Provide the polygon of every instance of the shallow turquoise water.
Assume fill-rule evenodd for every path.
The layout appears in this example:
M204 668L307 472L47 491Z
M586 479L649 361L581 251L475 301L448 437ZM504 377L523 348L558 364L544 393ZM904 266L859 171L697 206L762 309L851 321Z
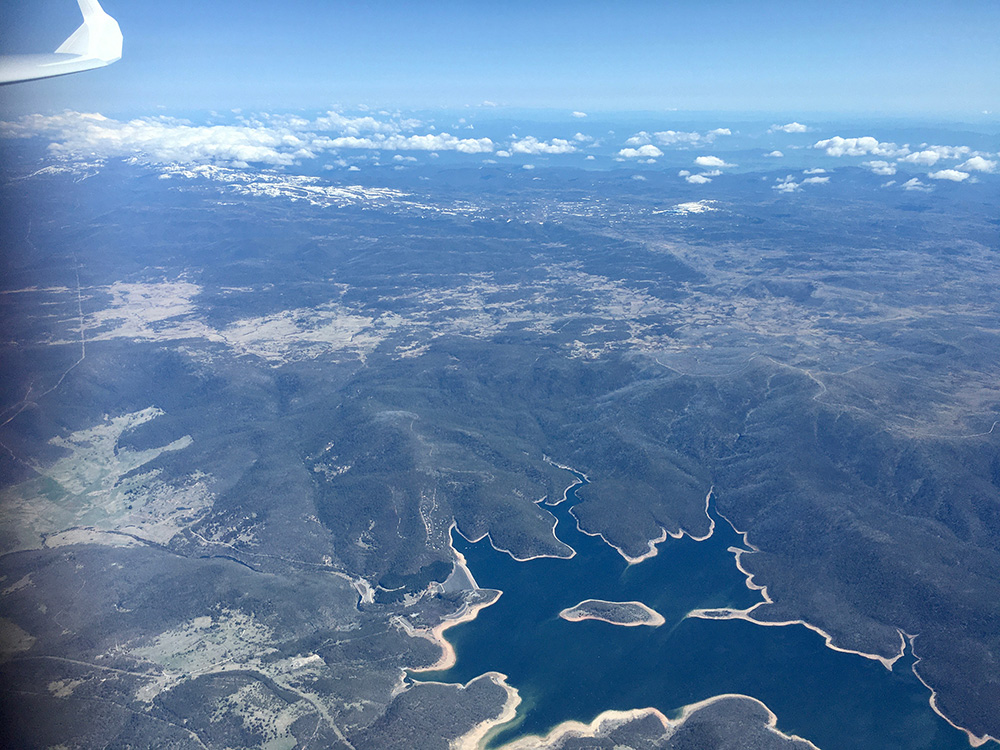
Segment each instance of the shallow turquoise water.
M779 729L810 739L823 750L964 750L970 747L965 735L936 715L928 705L929 692L912 673L913 658L907 653L889 672L879 662L826 649L821 636L801 626L763 627L743 621L715 621L684 618L693 608L748 607L760 600L759 594L748 589L728 547L742 545L742 538L710 509L717 523L714 535L704 542L669 539L660 545L658 555L632 567L599 538L580 533L569 510L578 497L572 488L563 504L547 507L558 518L557 535L578 552L572 560L544 558L521 563L492 548L487 538L474 545L455 534L455 547L464 554L479 586L504 591L496 603L480 612L476 620L450 628L445 635L455 647L458 661L453 669L415 674L416 679L463 683L488 671L502 672L523 697L517 719L491 738L494 747L526 734L542 734L565 719L588 721L604 710L654 706L669 715L681 707L723 693L742 693L762 700L778 717ZM557 616L560 611L588 598L643 602L663 615L667 622L659 628L617 626L598 621L567 622Z

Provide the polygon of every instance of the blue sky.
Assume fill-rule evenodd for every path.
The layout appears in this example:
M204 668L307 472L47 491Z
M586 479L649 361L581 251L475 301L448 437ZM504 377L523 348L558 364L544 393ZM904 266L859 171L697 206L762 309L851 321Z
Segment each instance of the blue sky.
M0 91L0 107L10 113L74 108L121 114L169 110L317 108L363 104L411 108L461 107L489 101L514 107L601 110L708 111L928 115L960 119L1000 109L1000 2L989 0L891 2L624 2L386 2L218 0L104 0L105 8L120 21L125 37L124 60L105 70L59 80L8 87ZM52 50L79 22L74 0L6 0L7 27L0 35L4 52Z

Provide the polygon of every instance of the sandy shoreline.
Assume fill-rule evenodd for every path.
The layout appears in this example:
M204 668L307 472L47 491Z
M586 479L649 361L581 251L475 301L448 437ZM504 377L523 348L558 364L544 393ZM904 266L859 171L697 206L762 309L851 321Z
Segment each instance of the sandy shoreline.
M602 730L606 732L623 724L652 715L657 717L663 725L665 734L669 735L673 730L673 723L659 710L652 708L626 710L609 710L601 713L589 723L572 720L561 723L548 732L544 737L535 735L521 738L503 746L503 750L543 750L558 741L567 738L577 738L596 737Z
M448 617L432 629L414 628L404 617L394 616L391 621L412 637L422 637L439 646L442 651L441 657L431 666L412 668L411 672L423 672L449 669L455 665L457 658L453 645L443 636L448 629L462 623L474 620L480 611L496 602L503 592L498 591L496 596L488 600L471 604L466 603L453 615ZM455 558L455 565L467 578L474 590L481 591L467 565L467 561L462 554L451 545ZM449 530L449 539L453 529L457 529L454 520Z
M485 532L477 538L468 538L457 526L453 521L452 528L467 541L473 544L481 542L484 538L488 538L491 546L495 551L509 555L515 562L528 562L534 560L546 558L569 560L576 556L576 550L558 538L555 532L558 523L558 519L554 519L551 532L554 538L562 545L572 553L568 555L560 555L542 554L530 556L522 558L516 556L511 551L497 546L494 542L489 532ZM541 503L540 499L536 504Z
M929 700L932 710L954 728L965 733L971 746L974 747L979 747L990 741L1000 742L1000 738L989 735L978 736L969 730L958 725L944 714L939 708L937 704L937 693L935 689L925 681L918 672L917 668L921 660L916 654L914 647L914 641L917 636L906 634L900 631L909 641L911 652L915 656L915 661L912 667L912 671L917 678L931 693Z
M485 538L489 538L490 545L494 550L508 555L517 562L526 562L546 558L570 560L578 554L575 549L558 538L556 531L558 524L558 519L554 517L551 532L554 539L561 545L570 551L569 555L540 554L522 558L517 556L511 551L497 546L488 531L476 538L470 538L458 529L457 523L453 521L451 528L458 532L464 539L473 544L479 543ZM587 475L570 467L557 463L547 456L543 456L543 460L551 465L571 473L575 476L583 476L583 481L577 479L566 487L560 500L551 504L545 503L546 497L536 500L535 504L544 508L548 505L554 507L567 500L568 492L575 487L585 484L589 481Z
M439 646L443 653L438 661L429 666L410 669L413 673L449 669L455 665L457 656L451 643L444 637L444 633L450 628L462 623L474 620L480 611L496 602L503 592L498 591L496 596L488 600L472 604L465 604L453 615L446 618L434 628L414 628L405 618L398 616L392 618L392 622L412 637L422 637ZM448 530L449 545L455 557L455 565L466 577L473 589L481 590L467 564L466 558L454 546L452 534L457 533L469 542L475 544L488 537L491 546L495 551L507 554L516 562L526 562L540 558L571 559L577 555L577 551L557 538L555 531L559 520L553 517L552 536L569 551L569 555L562 556L542 554L520 559L510 551L497 547L488 531L473 540L465 536L457 526L457 522L453 519ZM358 583L352 580L364 600L366 591L358 587ZM563 496L573 487L582 483L578 481L567 486ZM559 466L570 471L574 470Z
M709 513L709 509L713 486L709 490L705 499L705 512L710 522L708 533L702 536L695 536L681 527L675 532L669 532L664 527L660 527L661 533L659 537L647 541L648 548L646 552L637 557L630 556L623 549L612 543L600 532L591 532L581 529L580 522L570 508L570 514L576 522L577 531L587 536L600 538L603 542L617 551L626 561L630 565L637 564L658 554L657 546L669 538L681 540L685 535L695 541L705 541L713 535L716 523ZM545 455L544 460L551 465L569 472L579 478L564 489L563 496L558 502L552 503L553 507L566 501L570 490L590 482L587 474L569 466L558 463Z
M937 692L918 672L920 660L913 649L914 636L897 629L900 637L899 652L890 657L838 646L830 633L804 620L770 621L754 618L754 612L760 607L774 603L765 585L755 583L753 574L744 567L743 556L761 551L748 540L748 532L738 530L726 516L715 510L741 538L746 548L729 547L748 590L761 592L762 601L746 609L721 608L691 610L686 618L718 620L743 620L763 627L782 627L800 625L820 635L828 649L880 662L889 672L905 653L908 642L915 659L912 672L930 693L929 704L933 711L954 728L965 733L971 746L975 748L999 739L988 735L978 736L948 718L937 705ZM573 720L556 726L546 737L526 737L504 746L504 750L529 750L542 747L564 736L592 737L608 722L623 722L649 715L656 715L670 733L698 709L727 698L745 698L760 704L768 713L770 730L784 737L813 744L803 738L782 733L777 728L777 717L764 703L751 696L725 694L683 707L679 720L672 722L661 712L653 708L602 712L589 725ZM589 599L558 613L565 621L576 622L591 619L626 627L643 625L657 627L664 624L664 617L640 602L613 602ZM449 628L475 619L480 610L493 604L503 594L500 590L494 598L464 606L432 629L416 629L400 616L392 620L410 636L426 638L441 648L441 657L433 665L409 670L416 673L453 668L457 658L454 648L443 635ZM521 700L516 689L506 684L506 675L490 671L487 676L507 691L507 699L499 717L481 723L452 745L460 750L474 750L480 747L491 731L514 718ZM669 538L680 539L685 535L698 542L708 540L714 533L716 524L709 512L713 488L706 494L705 511L711 523L708 533L698 538L683 529L671 534L661 527L662 536L648 542L650 551L635 559L601 535L583 530L575 516L578 531L588 536L598 537L621 554L630 566L657 555L657 545ZM585 607L588 603L633 605L642 608L649 616L646 621L622 622L573 610ZM450 543L457 566L476 590L480 590L462 554ZM519 562L548 557L570 559L576 555L576 550L562 542L573 554L564 558L552 555L538 555L522 559L496 546L490 537L491 547ZM567 486L560 503L566 500L569 490L585 483L579 480ZM557 467L585 477L581 472L544 458ZM475 544L489 535L488 531L476 539L462 537ZM453 520L448 532L456 531L461 534ZM552 529L553 536L558 540L555 531L559 521L555 519Z
M613 602L605 600L587 599L569 608L564 609L559 613L559 617L570 622L579 622L587 620L595 620L622 627L634 627L643 626L658 627L664 624L665 620L662 615L646 605L638 601L618 602ZM586 612L587 604L632 606L641 610L646 619L628 622L613 620Z
M575 476L577 480L569 485L564 489L562 498L558 501L551 505L558 505L567 500L569 491L575 487L589 483L589 478L587 474L569 466L561 464L553 460L548 456L543 454L543 460L547 463L558 468L569 472Z
M494 729L516 718L516 711L521 702L518 691L506 682L507 676L498 672L488 672L472 680L462 687L468 688L471 683L482 677L487 677L495 684L504 689L506 696L505 701L500 713L496 717L479 722L468 732L450 743L451 750L478 750Z
M715 528L715 522L709 512L710 502L714 486L708 490L705 500L705 512L710 521L709 532L702 536L695 536L681 527L674 533L667 531L664 527L660 527L661 533L659 537L647 541L648 548L646 552L636 557L631 556L618 546L612 543L600 532L592 532L582 529L580 522L571 509L570 513L576 521L577 530L584 535L592 537L599 537L603 542L617 551L626 561L631 566L639 563L658 555L658 545L670 538L677 540L687 536L694 541L699 542L705 541L713 536Z
M822 636L827 647L838 652L856 655L882 663L885 668L891 671L894 664L905 652L906 642L903 634L900 630L900 650L892 658L838 646L833 641L833 636L821 628L801 619L784 621L770 621L758 619L753 616L754 611L761 607L774 603L765 585L757 584L753 579L753 574L746 570L742 559L743 555L753 554L761 550L748 541L748 532L738 530L722 513L716 510L720 518L726 521L735 532L742 537L743 543L748 549L733 547L728 548L734 555L737 568L745 577L745 582L748 589L760 592L763 600L744 610L728 608L710 609L697 609L688 613L688 618L723 620L744 620L760 626L777 627L800 625Z
M805 743L813 750L821 750L808 740L793 734L787 734L777 729L777 716L761 701L753 697L740 694L724 694L682 707L679 718L672 720L656 708L645 708L622 711L611 710L603 712L586 724L579 721L566 721L556 726L544 736L532 736L521 738L503 746L503 750L543 750L561 739L595 737L600 733L606 733L623 724L650 716L656 717L664 728L664 738L669 738L697 711L720 701L731 699L742 699L751 701L762 707L768 714L767 729L780 737ZM473 750L464 746L462 750Z
M745 610L725 608L705 610L694 610L686 616L691 618L725 620L741 619L756 625L768 627L781 627L795 625L800 625L822 636L826 647L837 652L855 655L882 663L887 670L891 671L896 662L904 655L908 643L915 660L912 670L917 679L930 691L929 704L933 711L954 728L965 733L972 747L979 747L992 740L1000 743L1000 739L989 735L978 736L966 728L957 724L942 712L937 704L937 691L922 678L917 669L921 659L916 654L913 645L916 636L912 636L897 628L900 638L900 650L894 656L888 657L839 646L833 642L833 636L821 628L803 620L769 621L753 618L753 612L759 607L773 603L766 586L754 582L752 573L748 572L742 562L742 555L759 552L759 548L748 541L747 532L740 531L724 515L717 511L718 515L726 521L743 540L747 550L732 547L728 550L733 552L738 570L746 577L746 585L750 590L759 591L764 600Z

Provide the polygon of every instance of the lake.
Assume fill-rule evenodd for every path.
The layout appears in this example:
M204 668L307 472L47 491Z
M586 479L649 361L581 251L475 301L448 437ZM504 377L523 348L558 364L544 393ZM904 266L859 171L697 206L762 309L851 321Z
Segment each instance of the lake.
M450 628L445 635L455 648L457 659L453 669L412 674L415 680L463 683L490 670L505 674L523 699L516 719L490 736L490 747L498 747L522 735L543 734L566 719L588 722L604 710L655 707L670 717L684 706L721 694L738 693L761 699L778 717L778 729L807 738L823 750L968 750L967 735L951 726L929 708L929 692L912 673L913 657L908 651L889 672L880 662L826 648L822 636L802 626L765 627L741 620L710 620L686 617L693 609L730 608L744 609L762 600L759 592L749 590L729 547L745 548L742 536L708 504L716 531L705 541L669 538L658 546L658 554L632 566L600 538L581 533L570 511L585 480L580 474L560 505L544 506L557 517L556 535L578 552L572 559L543 558L522 562L492 548L488 538L472 544L453 531L453 544L464 556L480 587L502 590L502 596L473 620ZM560 611L587 599L642 602L666 618L662 627L624 627L596 620L570 622L558 617Z

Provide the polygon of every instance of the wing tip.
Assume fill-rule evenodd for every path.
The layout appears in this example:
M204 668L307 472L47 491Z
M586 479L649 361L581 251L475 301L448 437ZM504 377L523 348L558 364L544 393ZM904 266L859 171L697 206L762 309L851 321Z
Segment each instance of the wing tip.
M118 22L104 11L98 0L77 0L84 20L82 24L56 49L56 53L71 54L103 62L106 66L122 58L123 36Z

